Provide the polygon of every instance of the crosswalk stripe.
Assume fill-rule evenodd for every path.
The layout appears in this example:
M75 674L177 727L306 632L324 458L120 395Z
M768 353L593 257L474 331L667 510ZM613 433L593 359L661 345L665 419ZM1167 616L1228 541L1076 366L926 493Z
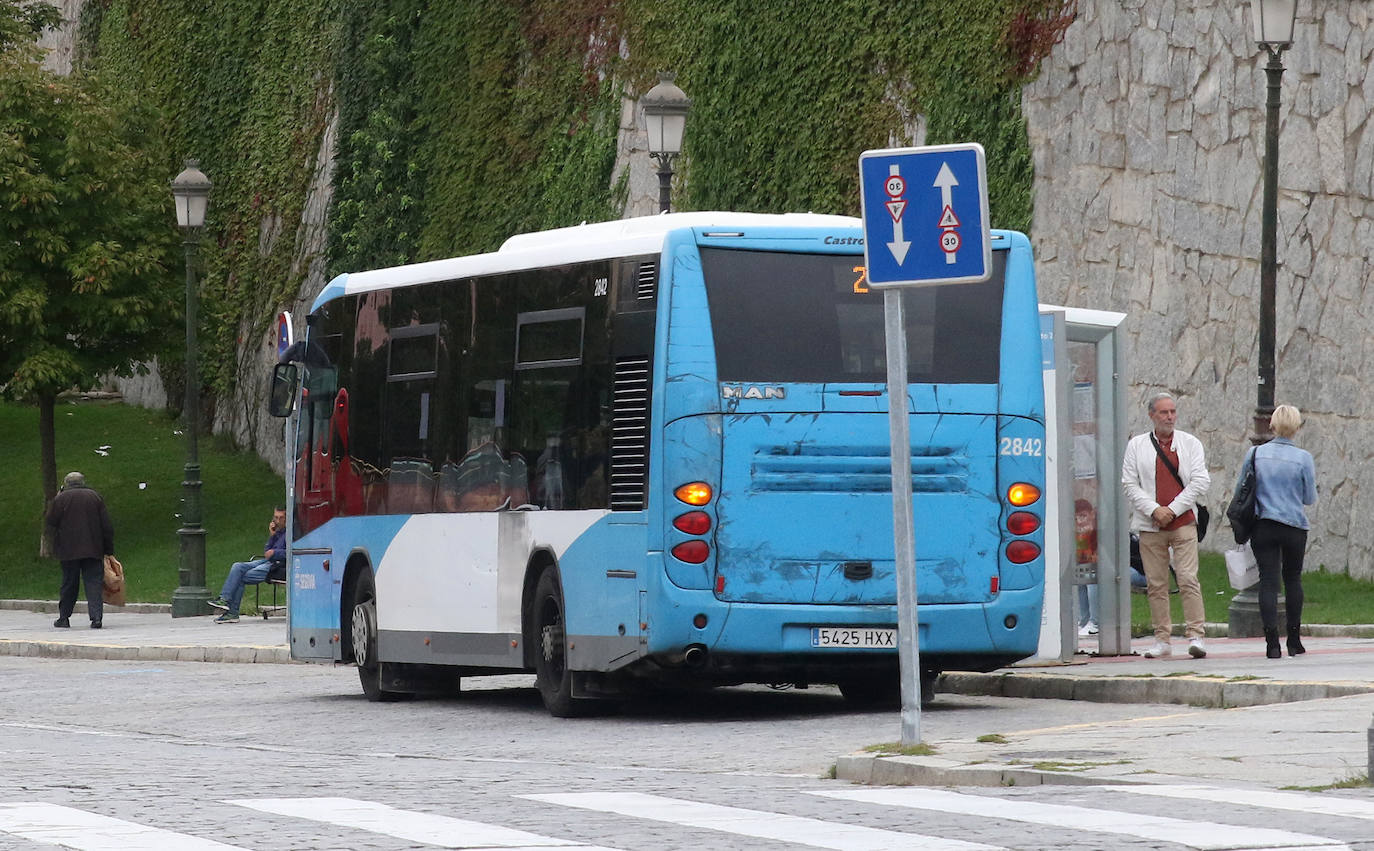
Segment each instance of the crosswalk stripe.
M890 806L900 806L959 814L1011 820L1049 826L1133 836L1152 840L1173 842L1203 851L1232 851L1236 849L1320 849L1324 851L1349 851L1348 846L1338 840L1274 829L1221 824L1082 807L916 788L876 789L808 792L818 796Z
M171 831L150 827L65 806L39 802L0 803L0 831L36 842L84 851L245 851L239 847Z
M703 803L632 792L589 792L523 795L519 797L555 804L612 813L691 827L842 851L1006 851L1000 847L958 840L830 822L776 813Z
M399 809L373 802L339 797L310 798L237 799L224 802L265 812L358 829L411 841L439 845L448 848L500 848L522 851L557 848L561 851L615 851L610 849L547 837L495 825L421 812Z
M1320 815L1327 815L1374 820L1374 802L1350 798L1330 797L1308 793L1216 787L1197 785L1120 785L1105 785L1100 788L1116 791L1165 797L1252 806Z

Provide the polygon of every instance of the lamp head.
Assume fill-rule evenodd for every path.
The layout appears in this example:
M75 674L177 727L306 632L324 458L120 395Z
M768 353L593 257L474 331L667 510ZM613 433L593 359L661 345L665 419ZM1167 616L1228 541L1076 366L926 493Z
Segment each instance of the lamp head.
M188 158L185 162L185 169L170 183L176 206L178 225L185 229L202 227L205 220L209 194L213 184L204 173L199 170L197 160Z
M659 83L649 90L641 99L648 131L648 146L650 154L657 156L675 156L681 152L686 117L692 102L679 87L674 84L674 73L659 73Z
M1281 51L1291 46L1294 34L1297 0L1251 0L1252 17L1255 40L1270 50Z

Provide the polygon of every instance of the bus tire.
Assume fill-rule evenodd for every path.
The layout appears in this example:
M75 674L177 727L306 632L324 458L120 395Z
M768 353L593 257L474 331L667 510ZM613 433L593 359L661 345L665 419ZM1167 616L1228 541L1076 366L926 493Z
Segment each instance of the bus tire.
M601 708L603 701L572 697L572 675L567 666L567 648L565 611L559 575L555 567L546 567L541 574L535 588L531 611L535 654L536 687L548 712L555 717L580 717L595 713Z
M880 709L899 708L901 703L900 680L895 677L879 675L872 675L842 681L837 684L841 694L848 703L856 707L866 709Z
M869 708L901 708L901 688L899 679L890 677L868 677L848 680L838 683L839 690L846 701L858 707ZM919 682L919 698L921 707L926 707L932 704L935 698L935 684L940 672L929 670L921 670Z
M381 665L377 651L377 627L375 586L370 569L365 567L358 574L353 586L350 637L354 659L356 663L363 692L370 702L390 702L408 698L407 694L383 689L381 683Z

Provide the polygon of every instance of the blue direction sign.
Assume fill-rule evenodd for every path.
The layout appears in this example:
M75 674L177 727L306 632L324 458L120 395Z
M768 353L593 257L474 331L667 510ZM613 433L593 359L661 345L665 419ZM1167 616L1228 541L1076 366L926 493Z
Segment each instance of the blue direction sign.
M985 281L991 272L991 248L984 149L978 143L864 151L860 158L862 209L868 284L877 288Z

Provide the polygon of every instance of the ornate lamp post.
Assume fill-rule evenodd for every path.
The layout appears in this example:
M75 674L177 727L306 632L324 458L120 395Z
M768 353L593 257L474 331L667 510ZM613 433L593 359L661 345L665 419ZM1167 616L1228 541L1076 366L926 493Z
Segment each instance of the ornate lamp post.
M182 525L180 529L179 586L172 595L172 617L200 616L207 613L210 594L205 585L205 532L201 525L201 483L198 456L199 400L198 346L196 333L198 297L195 278L195 263L201 229L204 224L212 182L198 168L196 159L186 159L184 169L171 183L179 225L183 230L186 273L186 357L185 402L186 463L184 467Z
M1255 39L1269 55L1266 66L1267 84L1262 208L1257 396L1251 442L1257 445L1268 441L1272 436L1268 424L1275 405L1276 294L1276 247L1279 114L1282 75L1284 71L1280 56L1293 42L1297 0L1251 0L1252 15ZM1259 616L1257 590L1252 588L1238 593L1228 607L1229 634L1234 637L1250 637L1262 634L1262 624Z
M660 73L658 83L641 98L648 132L648 146L650 155L655 159L658 165L660 212L669 212L673 160L681 153L686 117L692 102L674 82L675 75L671 73Z

